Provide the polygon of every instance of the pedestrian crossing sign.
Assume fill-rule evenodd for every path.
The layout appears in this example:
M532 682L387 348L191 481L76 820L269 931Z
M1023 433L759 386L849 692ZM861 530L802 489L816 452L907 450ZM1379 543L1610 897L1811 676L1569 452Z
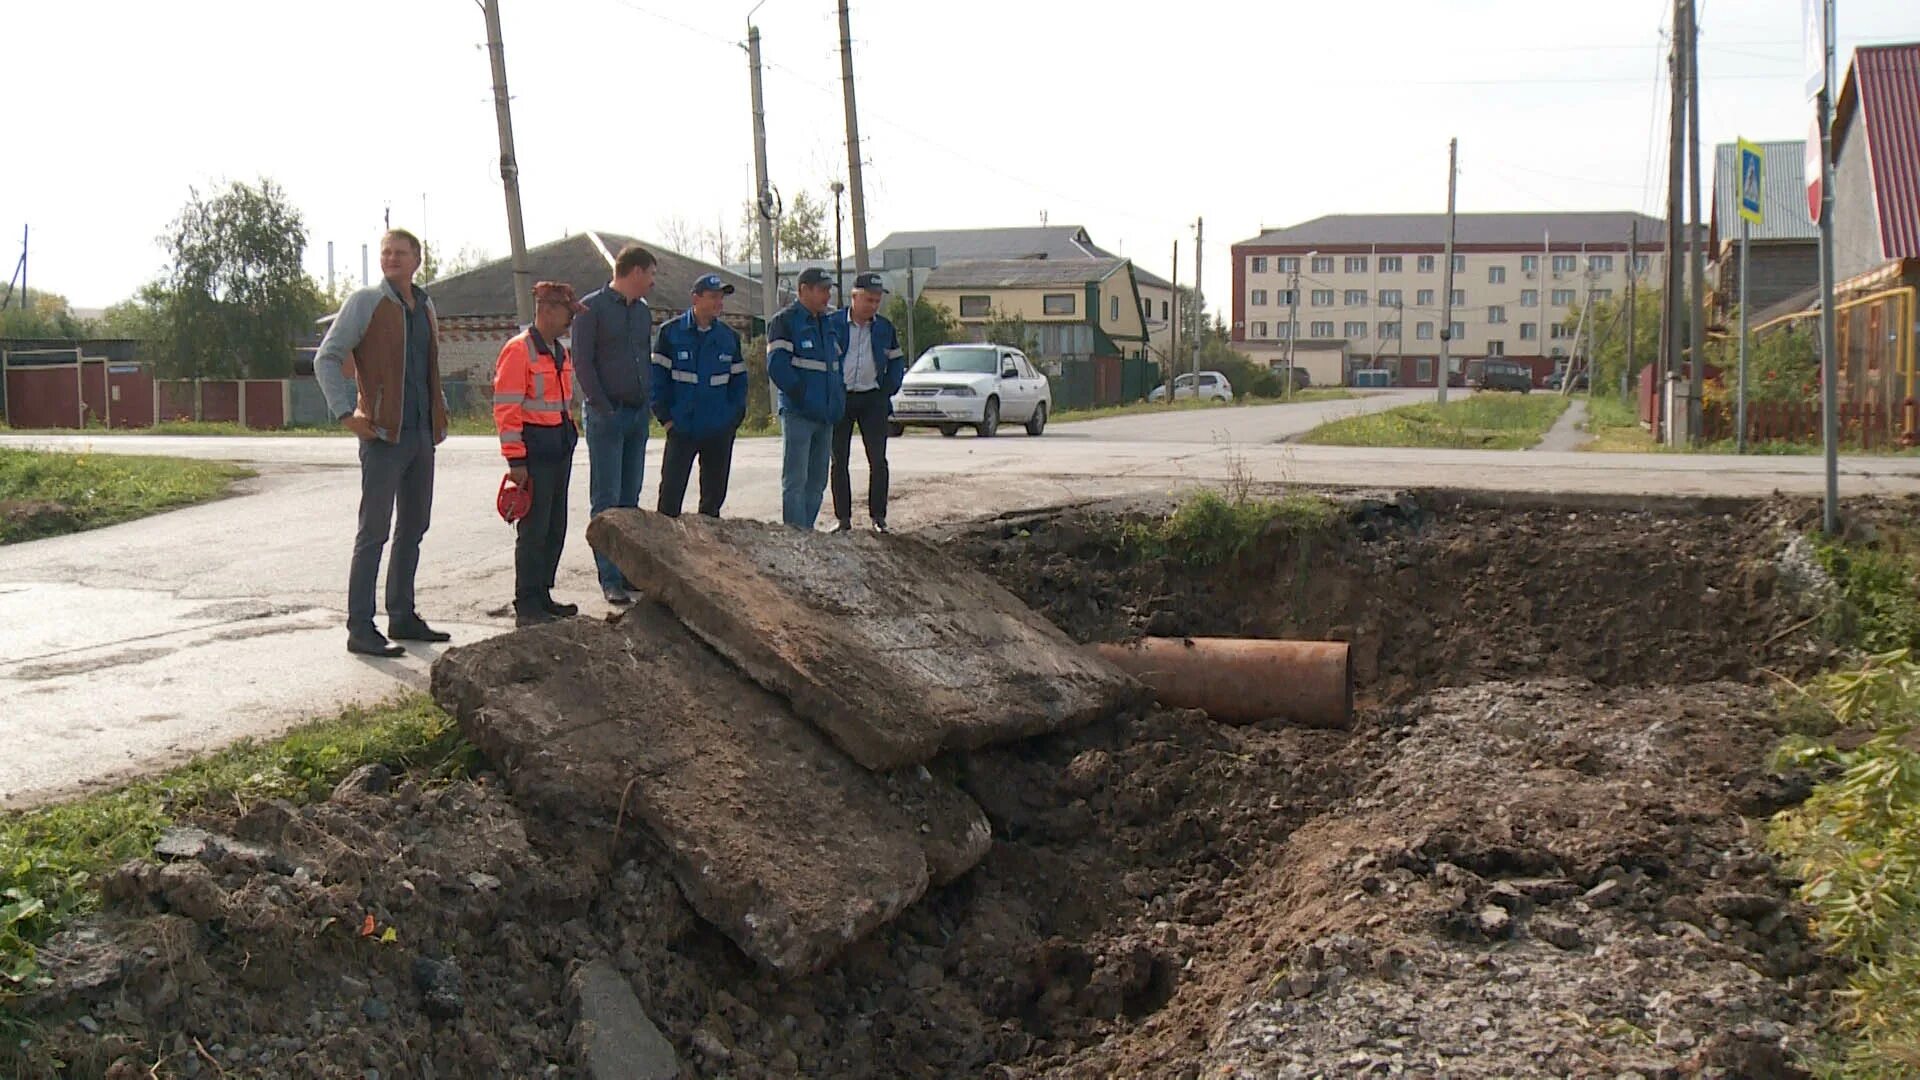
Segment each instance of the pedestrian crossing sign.
M1738 141L1739 177L1739 212L1741 217L1752 224L1761 224L1763 220L1761 175L1764 151L1759 146L1742 139Z

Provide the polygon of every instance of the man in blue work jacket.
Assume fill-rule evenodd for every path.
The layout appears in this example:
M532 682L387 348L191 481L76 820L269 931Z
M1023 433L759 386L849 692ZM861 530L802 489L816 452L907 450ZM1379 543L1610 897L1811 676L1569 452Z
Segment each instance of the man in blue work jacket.
M783 439L782 503L784 523L797 529L812 530L827 488L832 430L844 414L845 402L841 351L827 326L833 278L825 269L809 268L798 278L798 300L775 315L768 327L768 374L778 393L778 409Z
M868 512L876 532L887 532L887 509L889 482L887 443L892 399L904 379L906 362L893 324L877 313L886 291L881 274L869 272L858 275L848 306L829 315L829 325L843 357L842 377L846 392L846 410L834 429L832 443L831 486L836 533L851 530L852 504L850 458L853 431L857 425L869 467Z
M719 320L725 296L735 291L716 274L706 274L694 283L689 310L663 324L656 335L652 358L651 394L653 415L665 426L666 442L659 485L658 513L678 518L695 458L700 464L699 514L717 518L726 497L735 435L747 412L749 375L736 332Z
M653 337L653 316L644 296L653 286L656 269L654 254L636 245L628 245L616 255L610 284L583 297L584 308L573 320L571 336L576 377L585 399L584 424L590 462L590 513L596 515L608 508L637 508L648 435L648 349ZM632 603L623 573L604 555L595 550L596 568L605 599L616 607Z

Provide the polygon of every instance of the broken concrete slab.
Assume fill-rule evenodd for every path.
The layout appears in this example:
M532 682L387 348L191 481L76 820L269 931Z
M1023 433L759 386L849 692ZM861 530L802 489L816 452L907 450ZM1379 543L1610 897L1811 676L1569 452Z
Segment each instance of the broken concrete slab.
M568 989L575 1016L575 1027L569 1039L582 1075L592 1080L675 1080L680 1074L679 1062L671 1044L648 1017L625 977L609 962L601 958L582 966L569 981Z
M966 794L920 769L878 775L861 768L780 700L747 678L658 605L640 604L614 624L575 618L451 650L434 666L432 686L436 701L459 717L466 736L505 772L514 794L562 817L591 816L644 826L668 853L679 885L694 909L765 966L786 974L818 970L846 945L893 918L935 882L950 881L983 858L992 840L984 814Z
M973 748L1085 725L1147 700L1143 686L1071 639L983 574L917 539L858 532L828 535L747 520L671 519L641 510L603 512L589 525L588 539L633 581L762 685L788 699L799 714L818 725L858 762L874 770L924 763L944 750Z

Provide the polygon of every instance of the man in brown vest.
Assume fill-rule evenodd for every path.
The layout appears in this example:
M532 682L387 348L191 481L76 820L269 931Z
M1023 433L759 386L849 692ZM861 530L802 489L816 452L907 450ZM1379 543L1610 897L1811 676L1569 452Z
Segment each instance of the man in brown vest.
M362 474L358 526L348 584L347 650L364 655L396 657L405 650L388 639L447 642L451 635L432 629L415 611L414 581L421 541L429 526L433 490L435 447L446 437L447 419L438 361L436 317L429 296L411 281L421 262L421 246L414 234L396 228L383 235L380 252L382 283L352 293L330 326L316 354L315 373L333 415L358 438ZM387 636L381 635L374 625L374 586L391 527L393 549L386 582Z

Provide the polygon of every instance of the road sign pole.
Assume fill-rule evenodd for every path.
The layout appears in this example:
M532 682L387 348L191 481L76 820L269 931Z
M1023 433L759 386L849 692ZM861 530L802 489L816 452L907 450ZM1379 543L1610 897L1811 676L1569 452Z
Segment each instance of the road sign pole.
M1740 242L1738 300L1739 314L1738 369L1736 407L1736 451L1746 453L1747 430L1746 417L1749 338L1748 287L1751 226L1764 223L1764 206L1762 177L1764 154L1761 147L1740 138L1736 144L1738 185L1737 200L1740 222Z
M1746 415L1749 332L1748 298L1749 247L1750 225L1744 215L1741 220L1739 275L1739 339L1736 422L1737 426L1736 451L1742 454L1746 453L1747 429Z

